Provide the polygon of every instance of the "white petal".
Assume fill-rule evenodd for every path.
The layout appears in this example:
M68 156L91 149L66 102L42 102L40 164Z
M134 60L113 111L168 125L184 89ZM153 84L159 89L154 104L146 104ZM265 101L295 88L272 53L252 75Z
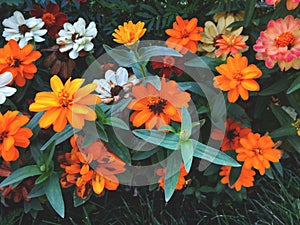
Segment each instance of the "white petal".
M6 100L6 96L2 94L1 93L0 91L0 104L3 104Z
M107 71L106 71L105 75L105 79L107 82L111 82L110 81L114 83L116 83L116 75L114 71L110 70L109 70Z
M90 22L90 23L86 30L85 36L87 36L96 37L97 33L96 25L95 22Z
M122 86L128 82L128 72L125 68L121 67L116 71L116 80L118 85L121 86Z
M74 23L74 27L76 31L80 36L84 36L85 32L85 28L86 24L85 20L83 18L79 18L77 22Z
M63 25L65 32L73 34L74 32L75 34L75 29L73 25L69 23L66 23Z
M25 24L25 20L23 14L21 12L17 11L15 11L13 15L14 16L16 20L19 25Z
M17 89L12 87L10 87L4 86L6 87L1 87L0 90L0 94L2 94L6 96L11 96L16 93Z
M66 44L68 45L63 45L59 48L60 52L65 52L71 50L73 48L73 44Z
M94 44L92 43L88 43L86 44L85 44L84 49L86 52L87 50L87 52L92 50L94 46Z
M37 42L42 42L46 39L39 37L41 36L38 36L34 35L34 41Z
M12 81L13 77L11 72L4 72L4 73L0 75L0 87L2 87L8 84Z
M34 35L41 36L45 35L47 33L47 29L40 29L42 30L37 30L30 33L33 33Z
M19 30L18 29L19 24L18 24L16 19L14 18L16 17L10 17L12 18L4 19L2 23L3 25L4 26L15 29L15 30Z
M102 98L111 97L111 96L110 92L111 88L108 82L104 79L96 79L92 82L96 84L97 84L97 88L94 90L97 92L100 94L101 94Z
M69 52L69 57L72 59L76 59L78 56L78 52L74 50L73 50Z
M26 37L24 37L20 40L19 44L20 48L23 48L26 44L27 46L28 40L27 42Z

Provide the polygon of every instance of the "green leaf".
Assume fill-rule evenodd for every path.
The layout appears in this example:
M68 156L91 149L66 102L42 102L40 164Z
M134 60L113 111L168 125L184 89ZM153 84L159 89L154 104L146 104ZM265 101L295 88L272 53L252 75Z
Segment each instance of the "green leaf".
M172 153L167 159L166 173L164 181L164 185L165 201L168 202L172 196L175 190L176 185L178 181L179 174L181 163L181 159L180 155L178 151L176 151Z
M243 108L237 104L230 104L227 110L228 116L233 120L239 123L245 127L251 127L250 119L247 114L244 108Z
M37 165L30 165L18 169L14 171L13 172L12 174L5 179L0 183L0 187L3 187L8 185L11 184L21 181L26 178L42 174L42 173Z
M206 56L202 56L200 57L196 57L190 60L185 62L184 65L187 66L193 67L202 68L210 69L215 71L215 67L220 65L220 64L224 63L223 61L217 58L211 58Z
M45 194L46 186L47 182L43 183L41 183L37 185L35 185L33 189L32 189L28 195L28 198L34 198L39 197Z
M127 124L122 120L116 117L107 117L104 121L103 123L110 126L120 128L125 130L129 130L129 128Z
M106 132L102 124L97 121L96 120L96 125L97 129L98 137L102 140L106 142L108 142L108 137Z
M171 126L169 125L162 125L161 127L160 125L159 131L165 131L166 130L172 132L172 133L176 133L175 129Z
M162 149L160 147L156 147L158 148L155 148L151 150L144 151L140 150L141 151L135 151L135 152L132 157L132 160L142 160L146 159L150 157L160 150Z
M198 83L194 82L177 82L178 85L181 90L185 91L187 90L199 95L205 97L205 95L201 88L200 87Z
M59 178L57 174L53 174L49 179L46 188L45 192L48 200L49 200L49 202L53 208L57 213L59 215L63 218L64 218L65 214L65 209L64 202L63 198L59 181Z
M283 177L283 168L280 162L274 163L275 162L272 163L274 167L281 177Z
M143 61L149 61L150 58L154 56L169 56L182 57L182 54L178 53L176 50L169 48L161 46L151 46L147 47L142 47L138 50L140 57L139 56L139 61L145 62Z
M77 195L76 190L74 190L73 193L73 199L74 207L78 207L78 206L82 205L89 200L92 195L93 192L91 191L85 199L83 199Z
M181 132L186 132L186 136L184 137L186 141L191 135L192 131L192 122L191 117L188 111L184 105L182 108L182 117L181 128ZM180 138L182 138L181 136Z
M35 181L35 185L41 184L42 183L48 179L52 174L52 171L48 172L45 172L40 175Z
M297 135L296 129L290 125L288 126L284 126L277 129L271 132L270 135L273 138L277 138L286 136Z
M285 77L283 78L269 86L265 89L259 92L258 91L258 95L263 96L267 96L277 94L281 92L286 90L290 85L290 84L292 82Z
M83 138L83 142L81 147L84 148L90 145L96 141L99 137L98 133L96 129L95 123L93 122L86 122L84 127L83 130L84 134Z
M44 151L54 140L56 145L57 145L63 142L72 136L80 130L74 129L71 125L67 125L64 129L63 131L56 133L41 147L41 151Z
M49 144L43 153L42 153L44 160L45 163L46 165L48 169L53 157L56 144L56 143L55 139L50 145Z
M242 167L231 167L229 178L229 183L231 187L234 183L235 184L239 177L241 173Z
M144 85L145 87L147 83L151 83L157 90L160 90L161 88L161 78L158 76L150 76L148 77L144 80L142 82Z
M132 64L136 63L136 60L134 55L133 52L122 49L114 49L110 47L109 46L104 44L103 47L109 56L113 59L119 64L122 66L127 67L131 67L132 65Z
M192 140L194 145L194 157L201 158L218 165L224 165L236 167L240 167L241 165L234 159L229 156L223 152L214 148L201 143L195 140Z
M244 27L248 27L249 26L254 13L256 2L256 0L248 0L245 8L244 23Z
M271 104L271 109L274 115L282 126L287 126L285 125L293 123L293 119L280 107L276 106L273 104Z
M40 129L41 129L39 125L39 121L42 116L45 113L43 112L39 112L35 114L30 120L25 127L26 127L32 130L34 136L35 136L39 133Z
M188 140L183 142L180 144L181 149L181 153L184 164L184 166L187 172L189 172L192 164L194 151L193 144L192 140Z
M290 94L299 89L300 89L300 77L298 73L298 76L291 85L287 91L287 94Z
M177 150L179 146L179 136L180 135L176 134L167 133L155 130L139 129L135 129L137 130L133 130L133 134L146 141L150 143L158 145L168 149L175 150Z

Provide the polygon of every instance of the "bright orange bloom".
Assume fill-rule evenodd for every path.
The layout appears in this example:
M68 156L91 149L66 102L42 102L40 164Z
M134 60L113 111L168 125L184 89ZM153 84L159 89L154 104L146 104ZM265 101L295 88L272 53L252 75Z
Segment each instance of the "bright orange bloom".
M247 138L241 138L240 141L241 147L236 149L237 155L237 161L244 161L244 166L249 169L253 167L259 171L261 175L265 175L265 169L270 167L270 162L278 162L281 157L282 153L279 149L274 149L274 143L270 136L261 136L257 133L255 134L251 132L247 136Z
M41 92L37 93L35 98L35 102L30 105L29 110L35 112L46 111L39 121L40 128L46 128L53 124L54 131L59 132L63 130L68 122L75 128L80 129L84 126L84 120L94 121L97 117L95 112L90 108L86 105L94 105L100 103L101 99L94 94L89 94L96 89L97 85L95 84L89 84L81 88L79 87L83 84L84 80L78 78L71 81L69 77L64 86L61 80L56 74L50 80L50 84L53 92Z
M115 29L113 34L111 35L116 39L112 39L119 44L132 45L138 41L145 33L146 32L146 28L144 28L144 22L139 21L137 24L133 24L132 20L127 23L128 22L124 22L123 26L121 25L118 26L118 29Z
M239 50L241 50L247 48L247 47L244 41L243 40L243 36L239 35L239 36L234 35L230 35L228 38L226 35L222 35L222 38L217 40L215 46L219 47L218 48L215 53L217 57L220 57L222 55L226 55L230 53L233 55L237 54Z
M78 147L82 145L83 137L81 136L73 136L70 141L72 148L72 152L59 156L60 165L65 171L62 175L60 181L62 187L67 188L75 184L78 196L85 199L93 188L94 193L99 195L103 193L104 189L111 190L116 190L119 184L118 178L114 175L122 173L125 171L125 163L109 151L105 143L100 140L95 142L87 147L84 148Z
M14 80L18 86L24 86L26 82L26 79L32 79L37 71L37 67L32 63L41 57L41 52L33 50L34 46L29 44L21 48L16 41L11 39L3 48L0 48L0 74L7 72L11 72L14 78Z
M250 128L246 128L242 126L236 122L228 118L226 122L226 130L223 142L222 141L221 149L222 151L229 150L234 150L241 146L240 143L240 138L248 137L247 136L249 132L250 134L251 130Z
M185 168L182 163L179 174L178 181L175 188L177 190L181 190L187 183L186 179L185 181L185 176L189 174L188 173L185 169ZM164 181L166 173L166 168L161 168L157 170L156 173L160 177L158 181L159 186L163 189L164 189Z
M151 83L147 83L146 87L143 85L134 86L132 89L132 93L135 98L129 103L128 108L135 110L130 117L130 121L132 122L135 127L139 127L145 124L145 129L152 129L155 125L158 130L161 125L168 125L170 122L170 120L181 122L181 109L183 106L188 107L188 103L190 100L190 94L182 91L178 88L178 84L174 81L167 81L163 78L161 82L161 90L157 90Z
M199 33L203 31L203 27L197 27L198 22L198 18L193 18L189 21L190 20L183 20L181 16L176 16L176 22L173 23L173 29L168 29L165 31L167 35L171 36L166 41L168 47L170 48L174 48L179 52L183 54L186 54L189 49L192 53L196 53L198 48L198 43L202 38L201 34Z
M228 188L229 186L232 190L234 188L237 190L235 191L240 191L242 186L246 187L250 187L254 185L254 178L255 174L256 174L254 170L246 168L247 167L243 166L239 177L234 184L230 186L229 178L230 174L231 168L230 166L222 166L219 175L224 177L221 179L221 183L224 184L228 184Z
M258 83L253 79L259 78L262 74L261 70L254 64L248 65L248 59L244 56L239 55L241 54L237 54L233 57L227 57L227 63L216 67L216 70L221 74L214 78L214 86L224 91L228 91L228 101L232 103L236 102L239 96L240 95L243 100L247 100L249 98L248 91L259 91L260 87Z
M16 146L24 148L28 147L30 143L29 138L33 135L32 131L28 128L22 128L29 120L29 118L25 116L18 116L19 111L7 111L3 116L0 112L0 156L6 161L16 161L19 157L19 152Z

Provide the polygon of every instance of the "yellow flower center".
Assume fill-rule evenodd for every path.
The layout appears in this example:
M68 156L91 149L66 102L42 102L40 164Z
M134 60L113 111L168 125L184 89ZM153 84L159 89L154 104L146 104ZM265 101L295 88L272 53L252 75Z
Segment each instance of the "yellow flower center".
M60 103L63 107L68 107L72 102L73 101L69 99L69 94L66 90L62 89L58 94L58 96Z
M242 75L241 71L237 70L233 75L234 79L238 81L241 81L243 78L243 73Z
M10 67L19 67L21 63L22 62L18 59L13 57L14 56L9 56L7 59L7 63L8 63Z
M255 150L254 148L254 152L258 155L262 154L261 153L261 149L260 148L256 148Z
M0 143L3 143L4 138L6 138L8 134L8 133L9 132L5 131L1 133L0 136Z
M46 23L44 24L51 25L55 24L56 19L55 18L55 16L51 13L45 13L44 15L43 13L42 20Z
M147 100L148 104L147 105L150 110L155 114L160 115L160 113L162 113L165 106L166 106L167 102L166 100L159 97L153 96L149 96L148 98L147 96Z
M282 47L288 47L288 49L290 49L295 41L295 36L290 32L285 32L275 38L274 43L277 48Z

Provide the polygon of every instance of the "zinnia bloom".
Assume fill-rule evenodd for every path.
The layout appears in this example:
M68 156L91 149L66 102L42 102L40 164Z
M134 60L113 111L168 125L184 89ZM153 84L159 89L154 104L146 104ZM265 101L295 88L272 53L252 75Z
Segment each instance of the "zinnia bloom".
M26 79L31 79L34 77L34 73L37 72L37 67L32 63L41 57L41 52L33 50L34 46L29 44L21 48L15 40L9 40L7 44L2 48L0 48L0 73L11 72L14 78L14 80L18 86L24 86L26 82Z
M59 157L60 165L65 171L62 175L60 181L62 187L67 188L75 184L78 197L85 199L93 188L94 193L99 195L103 193L104 189L111 190L116 190L119 184L116 174L124 173L125 169L125 163L109 151L106 145L101 140L97 141L85 148L81 148L83 137L77 136L70 139L72 151Z
M241 147L237 148L236 151L238 153L237 158L238 161L244 161L244 166L249 169L253 167L259 171L261 175L265 175L265 169L270 167L270 162L278 162L282 154L280 150L273 148L275 145L270 136L261 136L257 133L255 134L251 132L247 136L246 138L241 138L240 141Z
M277 21L272 20L268 23L267 30L261 32L259 37L253 47L256 52L256 59L261 60L265 60L265 66L272 69L277 62L282 72L283 70L288 71L291 67L298 70L300 67L300 30L299 32L300 24L300 19L292 17L290 14L283 19L282 18L275 20Z
M86 105L94 105L100 103L101 99L97 96L90 93L96 89L97 85L95 84L89 84L85 86L80 88L84 81L84 79L80 79L78 78L71 81L71 78L68 79L64 85L59 77L56 75L50 79L50 84L53 92L41 92L37 93L35 98L35 102L29 106L29 110L33 112L37 112L46 111L43 115L39 121L40 128L48 128L52 124L55 132L61 132L65 127L68 121L74 128L81 129L84 125L84 120L94 121L97 117L95 111Z
M298 7L298 6L300 2L300 0L286 0L286 8L289 10L293 10ZM270 5L274 5L274 7L282 0L266 0L266 4Z
M228 118L226 122L226 130L223 142L222 141L221 149L222 151L229 150L234 150L241 146L240 143L240 138L245 138L251 131L251 129L250 128L246 128L242 126L238 123L229 118Z
M147 83L146 87L143 85L134 86L132 89L132 93L135 99L134 99L129 103L128 108L135 110L130 116L130 120L133 124L133 126L138 127L142 126L144 123L146 129L152 129L155 125L158 130L161 125L168 125L170 122L170 120L181 122L181 109L183 106L188 107L188 103L190 100L190 94L182 91L178 88L178 84L174 81L170 81L168 82L163 78L161 82L161 90L157 90L151 83Z
M2 104L6 101L6 97L11 96L17 91L17 89L12 87L8 87L5 85L8 85L13 79L13 77L11 73L10 72L6 72L2 74L0 74L0 104Z
M198 43L202 38L201 34L199 33L203 31L203 28L197 26L198 22L198 18L193 18L190 20L183 20L181 16L176 16L176 22L173 23L173 29L169 29L165 30L166 34L170 36L166 41L168 47L173 48L174 48L179 52L183 54L186 54L188 50L192 52L192 53L196 53L198 48Z
M34 5L32 10L30 12L31 16L37 17L38 18L42 18L43 22L45 23L44 28L46 28L50 37L55 38L56 38L59 31L63 25L63 24L67 22L68 18L66 14L62 12L59 11L59 6L58 4L54 4L50 1L49 1L45 9L38 5Z
M71 59L75 59L82 53L88 52L92 50L94 48L94 44L91 42L93 38L95 38L97 34L97 31L95 22L91 21L86 29L86 23L84 19L83 18L79 18L77 22L76 21L73 25L69 23L64 23L62 31L61 29L58 34L60 36L56 39L56 43L61 46L59 49L62 52L68 52L69 50L69 56Z
M178 180L175 189L177 190L181 190L187 183L186 179L185 181L185 176L189 174L188 173L185 169L185 168L182 163L180 170ZM163 189L164 189L164 181L166 173L166 168L161 168L156 171L156 174L160 177L158 181L159 186Z
M38 19L34 17L25 20L21 12L17 11L15 11L13 15L13 16L3 20L2 24L5 26L2 36L5 37L5 40L8 41L12 39L17 41L21 41L19 43L20 47L25 47L23 46L27 45L28 41L33 40L36 42L43 42L45 39L41 37L47 33L47 29L40 29L44 26L44 22L40 18Z
M144 28L144 22L139 21L139 22L135 24L131 21L127 22L124 22L123 26L121 25L118 26L118 29L115 29L113 34L111 35L116 39L112 39L116 42L120 44L128 45L132 45L138 41L145 33L146 32L146 28Z
M99 97L103 100L104 103L108 103L112 101L117 101L121 98L120 94L124 95L125 91L126 93L130 88L138 83L139 83L139 79L137 79L135 75L128 77L128 72L125 68L122 67L118 68L116 72L112 71L114 70L107 70L105 74L105 79L96 79L92 82L98 85L95 91L99 93ZM124 93L122 93L123 90Z
M178 76L182 75L183 71L182 70L184 66L184 60L182 57L164 56L154 56L156 57L152 57L151 61L153 70L154 69L160 69L160 73L159 74L161 77L170 78L173 73L174 73Z
M216 67L216 69L221 75L216 76L214 79L214 86L219 88L224 91L228 91L228 100L232 103L236 102L240 95L243 100L247 100L249 98L248 91L259 91L260 87L258 83L253 79L259 78L262 74L261 70L254 64L248 65L248 59L244 56L239 55L241 54L237 54L233 57L227 57L227 63Z
M217 57L220 57L222 55L228 55L230 52L232 56L233 55L237 54L240 50L246 49L247 47L244 41L243 42L243 38L241 35L237 36L235 35L231 35L228 37L224 35L221 35L221 38L217 40L216 41L216 47L218 48L215 53Z
M30 143L29 138L33 135L32 131L28 128L21 128L29 121L28 117L22 115L18 116L19 111L7 111L4 115L0 112L0 156L6 161L16 161L19 157L19 150L15 147L27 148Z
M229 186L232 190L234 188L237 190L235 191L240 191L242 187L252 187L254 184L254 178L255 174L256 174L254 170L247 168L243 166L240 174L238 178L234 184L230 186L229 181L230 172L232 167L228 166L222 166L219 175L224 177L221 179L221 183L224 184L228 184L228 188Z

